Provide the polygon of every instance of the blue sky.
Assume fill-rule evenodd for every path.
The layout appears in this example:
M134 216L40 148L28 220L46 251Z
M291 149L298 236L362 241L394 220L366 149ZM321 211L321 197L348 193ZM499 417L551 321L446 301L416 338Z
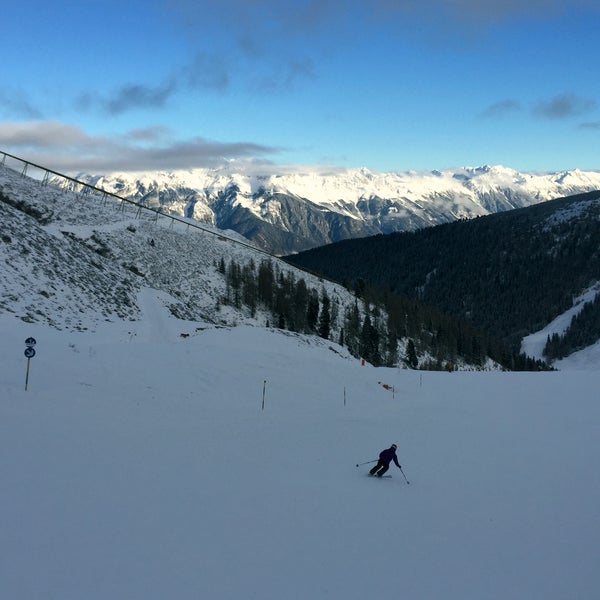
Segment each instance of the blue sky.
M600 96L599 57L600 7L597 0L510 0L491 2L481 0L152 0L56 2L24 1L3 6L0 81L0 149L55 169L97 173L118 170L150 170L217 166L228 160L267 169L288 165L322 165L330 167L365 167L380 171L425 170L498 163L521 170L600 169Z

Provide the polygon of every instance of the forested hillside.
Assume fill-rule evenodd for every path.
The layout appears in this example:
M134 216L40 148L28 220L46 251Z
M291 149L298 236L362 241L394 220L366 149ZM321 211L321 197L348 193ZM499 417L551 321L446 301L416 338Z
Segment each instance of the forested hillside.
M508 212L447 224L410 233L399 233L345 241L287 257L291 263L322 273L356 289L371 287L429 304L468 322L516 348L526 334L538 330L572 305L574 297L600 279L600 192L591 192ZM594 339L600 338L600 330L595 330Z

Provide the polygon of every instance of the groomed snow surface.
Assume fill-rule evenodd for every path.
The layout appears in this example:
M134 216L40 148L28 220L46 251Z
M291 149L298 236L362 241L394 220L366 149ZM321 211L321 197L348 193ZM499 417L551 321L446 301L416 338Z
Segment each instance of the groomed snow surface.
M171 319L154 292L146 290L141 300L146 312L143 321L106 325L95 333L61 333L5 315L0 317L0 598L8 600L367 599L474 599L599 599L600 475L597 464L600 447L599 371L538 373L437 373L373 368L347 356L339 347L280 332L250 327L222 329ZM366 462L395 441L408 484L393 465L390 480L368 479ZM26 391L25 338L37 338Z

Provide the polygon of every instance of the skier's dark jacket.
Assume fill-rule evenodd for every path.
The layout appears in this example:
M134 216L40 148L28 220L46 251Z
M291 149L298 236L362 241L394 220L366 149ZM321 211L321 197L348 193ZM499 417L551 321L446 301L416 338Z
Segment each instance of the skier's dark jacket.
M389 466L390 462L393 460L396 466L400 467L397 457L396 450L392 447L384 450L380 453L379 458L384 464Z

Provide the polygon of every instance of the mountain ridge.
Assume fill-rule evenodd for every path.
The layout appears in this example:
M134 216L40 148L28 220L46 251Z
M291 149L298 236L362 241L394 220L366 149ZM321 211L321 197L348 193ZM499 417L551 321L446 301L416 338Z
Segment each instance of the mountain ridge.
M338 241L383 233L410 231L461 219L467 219L531 205L551 199L600 189L600 171L571 170L543 173L528 173L501 166L466 167L425 172L381 173L364 169L309 169L289 171L253 172L248 169L237 171L235 164L226 168L181 170L177 171L96 174L78 173L77 179L168 213L187 217L225 229L236 231L269 252L279 255L294 253Z

